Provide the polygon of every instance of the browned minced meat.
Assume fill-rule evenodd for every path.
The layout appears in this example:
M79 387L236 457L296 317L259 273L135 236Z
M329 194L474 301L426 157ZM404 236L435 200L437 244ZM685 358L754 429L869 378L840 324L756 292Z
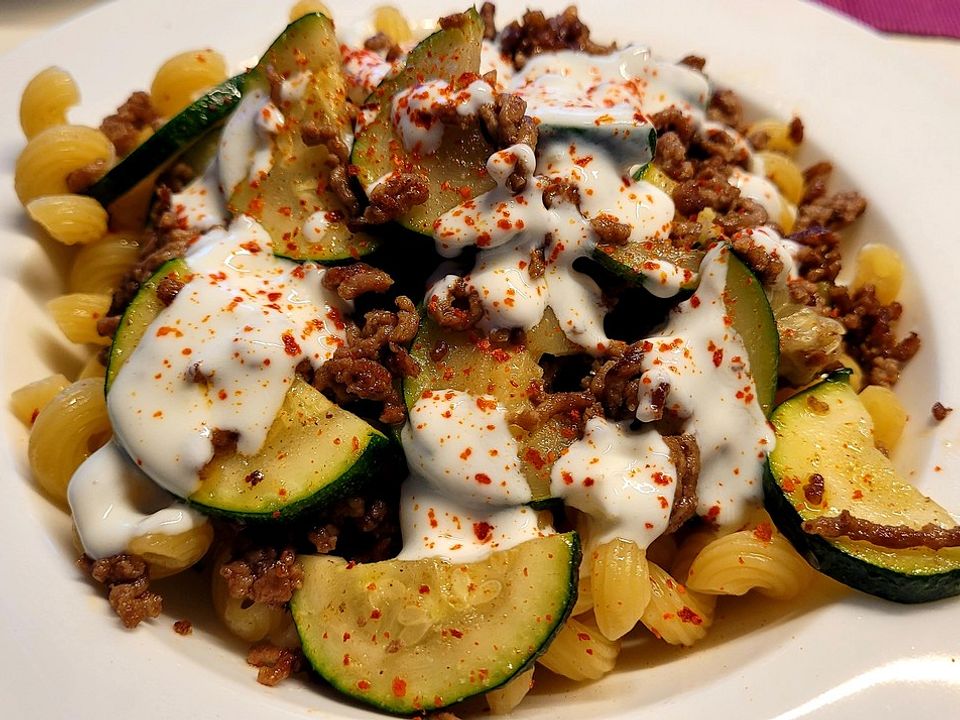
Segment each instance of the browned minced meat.
M188 368L185 374L186 380L191 383L205 385L209 385L212 381L213 377L213 373L206 373L203 369L201 362L193 362Z
M362 262L356 262L349 265L328 268L323 277L322 283L325 288L336 291L341 298L349 301L367 293L384 293L393 285L394 281L386 272Z
M183 282L174 277L164 277L157 283L156 292L157 298L166 306L170 306L184 286Z
M661 170L673 179L681 182L691 180L696 172L694 163L687 159L687 148L676 131L669 131L658 137L655 155L655 161Z
M863 214L867 205L866 201L857 191L847 191L819 197L798 207L797 218L794 227L797 232L812 227L823 227L831 229L840 229L852 223Z
M340 404L355 400L365 400L383 403L380 421L391 425L403 423L406 417L405 406L396 388L395 377L414 377L421 370L403 346L411 342L419 327L419 315L409 297L401 296L395 300L397 311L377 310L366 313L362 325L348 324L346 332L346 342L335 351L334 357L319 368L313 379L313 386L329 395Z
M902 307L898 301L885 305L877 300L873 286L860 288L851 294L847 287L834 286L830 288L829 297L834 313L847 330L844 340L848 352L862 367L868 384L874 384L890 387L898 381L902 366L916 354L920 347L920 339L914 332L901 340L897 339L894 326L902 314Z
M727 213L717 217L715 221L729 235L766 224L768 220L768 215L765 209L758 203L752 199L740 197L734 204Z
M542 194L543 202L547 209L551 209L556 205L562 203L570 203L579 207L581 199L579 193L579 187L561 178L549 178Z
M744 130L744 111L742 103L736 93L727 89L722 89L715 92L711 98L707 110L707 119L730 126L739 131Z
M613 215L602 213L590 219L591 227L599 238L598 242L602 244L611 245L622 245L626 244L632 231L632 227L628 224L618 221Z
M616 48L616 44L606 45L598 44L591 39L589 29L579 18L575 6L570 6L557 16L548 18L540 11L527 11L520 21L513 21L500 32L501 51L512 59L514 66L520 70L529 58L540 53L567 49L578 50L591 54L607 54Z
M694 437L690 435L679 435L677 436L664 436L663 440L669 449L671 461L676 469L677 476L674 499L666 533L674 532L689 519L695 515L698 502L697 485L700 469L700 455L699 448Z
M934 550L960 546L960 526L945 528L929 523L918 529L902 525L885 525L854 517L848 510L842 510L838 516L817 518L803 523L804 532L828 538L844 537L853 540L865 541L877 546L890 549L902 549L924 547Z
M144 129L157 121L159 117L151 102L149 94L139 91L134 93L117 109L116 113L107 117L102 121L100 129L112 142L119 157L127 154L137 146L140 134Z
M495 4L490 2L484 2L480 7L479 13L484 24L484 29L483 38L487 40L493 40L497 34L495 23Z
M97 333L102 337L107 337L112 338L120 324L121 316L119 315L112 315L98 319L96 325Z
M804 138L804 126L802 120L795 115L788 124L788 136L790 140L796 144L802 143Z
M815 227L790 234L789 239L802 246L797 253L798 269L802 278L813 283L824 281L833 282L841 270L842 258L839 246L840 240L839 234L822 227Z
M458 331L470 329L480 320L483 314L483 310L480 298L476 289L468 287L467 283L461 278L457 278L447 290L441 294L435 294L430 297L427 303L427 312L434 321L443 328Z
M715 128L710 128L705 131L694 135L694 144L710 158L719 158L724 164L745 165L749 158L749 151L726 130Z
M702 72L706 64L705 58L692 54L684 57L678 63Z
M145 561L139 556L128 554L119 554L104 559L94 560L85 555L78 560L78 565L87 572L96 580L108 588L109 603L125 627L133 628L146 618L157 618L162 610L162 597L149 589L149 570Z
M694 216L704 209L709 207L721 212L727 212L740 197L740 190L727 182L726 174L711 168L701 171L695 179L682 182L674 189L672 196L678 212L687 216Z
M295 672L299 672L303 666L303 656L300 650L279 647L267 642L253 645L248 652L247 657L248 664L259 669L257 679L259 683L268 686L275 686Z
M369 196L369 205L364 211L358 223L352 223L351 227L363 225L375 225L384 224L397 218L413 208L426 202L429 197L429 182L426 176L416 173L397 172L392 173L375 187Z
M585 387L601 404L607 417L615 419L634 417L637 410L641 376L643 372L642 360L644 354L642 341L627 347L620 357L604 362L595 368L594 374L584 380Z
M527 103L521 96L508 93L501 93L496 96L493 103L482 106L479 111L481 126L496 147L502 149L521 143L535 150L538 142L538 132L536 120L525 114ZM525 188L527 172L533 169L524 167L519 160L507 181L507 185L513 193L519 193Z
M192 632L192 623L188 620L183 619L174 621L173 628L176 633L182 636L190 635Z
M71 172L67 176L65 180L69 192L74 193L82 193L99 179L105 175L108 169L107 163L103 160L97 160Z
M944 406L940 401L934 403L931 409L931 414L936 421L941 422L953 411L953 408Z
M363 562L374 562L392 557L396 552L396 543L399 537L399 522L396 502L379 497L366 497L357 495L338 500L321 513L307 537L319 553L331 553L336 551L352 560Z
M276 606L289 602L294 592L303 585L303 570L292 547L287 547L280 551L268 547L246 551L240 558L225 564L220 570L220 574L226 581L229 594L233 598Z
M308 148L322 145L326 147L331 156L345 166L349 159L350 150L340 135L338 125L331 120L326 122L311 120L301 125L301 139Z
M808 481L803 487L803 491L806 501L814 505L819 505L822 503L824 494L824 479L822 475L818 473L810 474Z
M545 272L545 260L542 248L533 248L530 252L530 258L528 268L528 274L531 280L535 280L543 276Z
M556 416L576 414L578 419L582 416L584 411L597 405L597 400L590 392L562 392L539 394L535 399L535 405L519 414L515 419L516 424L531 432Z
M731 246L734 251L748 266L757 276L764 285L771 286L784 268L782 260L766 251L763 246L755 242L749 233L738 233L731 239Z

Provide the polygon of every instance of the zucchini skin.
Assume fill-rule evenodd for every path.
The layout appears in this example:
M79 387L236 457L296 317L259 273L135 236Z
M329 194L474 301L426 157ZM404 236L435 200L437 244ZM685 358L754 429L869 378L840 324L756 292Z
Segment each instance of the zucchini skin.
M148 175L164 165L203 136L209 130L223 122L239 103L243 93L246 75L242 74L228 79L188 106L172 118L153 135L124 158L102 178L86 190L86 194L106 207L130 190Z
M813 568L855 589L891 601L907 604L922 603L960 594L960 570L932 575L907 575L854 558L833 545L825 538L804 532L802 528L803 519L780 489L768 465L763 479L764 505L778 529Z

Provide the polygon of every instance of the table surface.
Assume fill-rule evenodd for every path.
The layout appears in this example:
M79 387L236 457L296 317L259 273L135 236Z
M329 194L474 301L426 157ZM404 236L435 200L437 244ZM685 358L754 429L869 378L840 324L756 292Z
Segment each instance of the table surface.
M5 52L76 14L100 4L103 0L45 0L41 3L34 0L0 0L0 54ZM960 80L960 40L911 37L890 35L889 42L908 48L918 55L925 57L934 66L940 66Z

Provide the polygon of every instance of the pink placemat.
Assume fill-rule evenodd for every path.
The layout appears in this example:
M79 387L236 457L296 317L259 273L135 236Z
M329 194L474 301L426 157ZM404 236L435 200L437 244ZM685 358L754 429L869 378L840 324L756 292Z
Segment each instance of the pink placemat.
M815 0L821 4L828 6L870 25L879 30L891 33L960 38L960 0Z

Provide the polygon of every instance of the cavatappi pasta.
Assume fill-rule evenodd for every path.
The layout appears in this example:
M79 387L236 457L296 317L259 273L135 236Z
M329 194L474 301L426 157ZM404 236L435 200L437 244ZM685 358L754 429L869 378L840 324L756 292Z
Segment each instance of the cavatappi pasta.
M73 516L78 544L95 561L131 555L144 559L151 581L198 565L209 574L210 600L217 618L235 638L308 656L319 643L294 606L305 579L300 554L344 555L348 568L375 562L384 570L338 611L387 648L378 661L415 669L426 661L407 652L429 642L451 613L475 621L508 597L512 603L495 624L558 624L552 639L512 651L510 681L480 687L493 714L509 715L549 672L577 682L596 682L615 669L621 646L642 638L690 648L709 634L720 604L749 593L787 602L809 587L810 568L762 508L762 469L775 440L759 395L784 400L842 364L871 418L878 448L894 451L908 418L892 389L878 383L874 349L830 304L841 290L852 305L865 293L887 306L899 297L906 269L896 250L878 243L861 249L849 289L835 283L834 251L809 241L811 208L823 178L804 169L799 122L768 118L735 127L713 120L711 100L696 105L664 79L678 72L707 99L713 88L695 67L650 59L628 44L604 54L498 51L496 43L475 38L482 64L449 81L415 78L366 108L343 98L366 98L402 75L422 32L396 6L374 9L366 47L337 42L322 78L297 51L296 70L254 67L234 114L183 145L216 147L202 164L189 150L151 166L106 208L77 190L74 172L100 178L118 163L116 146L106 131L68 123L67 112L80 101L75 81L59 67L43 70L25 87L19 116L27 142L15 167L15 189L29 216L72 253L66 291L47 304L66 341L89 346L78 376L51 375L14 391L10 408L29 429L28 458L35 481L60 505L78 468L110 469L120 456L131 476L172 502L115 551L98 553L83 513ZM566 532L577 532L583 558L564 575L562 614L523 618L522 580L509 575L505 552ZM160 65L149 88L150 120L135 131L140 144L231 73L223 55L205 48L179 53ZM490 138L494 104L511 93L523 100L537 140ZM296 498L298 516L286 505L303 470L290 457L312 466L347 466L330 496ZM434 248L404 254L403 262L366 253L392 233L387 219L433 237ZM349 155L344 139L361 148L378 122L385 122L391 167L362 166L379 148ZM772 311L768 337L738 327L732 308L746 296L757 316ZM141 321L125 311L138 287L153 313L129 347L122 328ZM647 142L641 149L593 132L617 117ZM331 13L321 1L301 0L289 10L292 21ZM349 251L331 258L322 253L328 227L341 229ZM236 509L223 496L281 498L275 506ZM632 297L644 291L671 306L656 319ZM486 188L463 185L443 209L430 203L468 175ZM270 188L239 205L221 190L234 173L236 193ZM271 217L291 218L305 212L290 232L271 237ZM423 297L393 297L393 285L429 288ZM733 264L744 262L747 288L729 286ZM464 635L454 625L439 629L446 648ZM312 152L325 159L297 177L298 164ZM690 125L689 137L664 116L676 110ZM322 206L327 187L336 187L337 207ZM237 467L245 470L222 487L215 480ZM352 421L350 434L317 445ZM384 462L382 444L404 452ZM472 171L451 176L445 160ZM469 248L463 268L447 262ZM182 340L161 352L158 337ZM300 235L316 240L301 257ZM726 135L713 146L702 135Z

